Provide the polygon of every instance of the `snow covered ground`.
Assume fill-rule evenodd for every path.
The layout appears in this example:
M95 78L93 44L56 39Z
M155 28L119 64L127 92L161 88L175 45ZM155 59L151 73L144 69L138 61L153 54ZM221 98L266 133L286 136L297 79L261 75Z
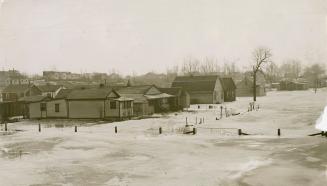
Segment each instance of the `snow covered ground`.
M139 186L150 185L192 185L196 186L211 185L325 185L327 178L327 138L319 136L310 137L306 135L318 132L314 126L317 119L327 104L327 89L321 89L316 94L312 91L278 92L269 92L267 96L258 98L258 103L261 108L257 111L247 112L251 98L237 98L237 102L227 103L223 107L239 111L240 115L220 118L220 105L213 105L213 109L209 109L209 105L193 105L189 111L164 115L159 118L153 118L110 123L93 123L89 121L67 121L63 120L51 121L40 121L43 130L38 133L38 121L23 121L16 123L8 124L9 132L4 132L4 125L1 126L0 137L0 185L135 185ZM188 124L193 124L197 127L197 135L183 135L182 130L187 118ZM237 128L251 135L245 136L237 136ZM281 128L281 137L277 136L277 128ZM74 132L74 125L78 125L78 133ZM195 124L200 122L200 118L204 118L204 124ZM114 132L114 126L118 126L118 134ZM159 135L159 127L162 127L163 133Z

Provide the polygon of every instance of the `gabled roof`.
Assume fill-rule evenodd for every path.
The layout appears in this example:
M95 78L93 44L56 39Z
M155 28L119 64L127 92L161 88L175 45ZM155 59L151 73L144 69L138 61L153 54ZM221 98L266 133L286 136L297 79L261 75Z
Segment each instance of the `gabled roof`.
M68 95L72 92L72 89L61 89L55 97L54 99L66 99Z
M2 90L2 92L15 93L24 92L30 88L31 86L32 85L24 84L16 85L10 84L12 85L9 85Z
M141 85L139 86L131 86L118 89L118 92L121 94L146 94L149 89L156 86L152 85Z
M219 76L215 75L211 75L209 76L177 76L173 82L171 87L181 87L185 90L190 92L193 91L214 91L216 84L219 78Z
M117 92L110 88L104 87L102 88L97 88L78 90L73 90L67 97L67 99L72 100L87 99L106 99L109 95L109 94L113 92L118 97L120 96Z
M236 88L236 87L235 83L231 77L221 77L220 79L222 86L224 90L235 90Z
M19 101L27 103L39 102L42 101L50 99L46 96L40 95L35 95L37 96L33 96L23 97L18 100Z
M38 85L37 88L42 92L54 92L58 90L58 89L62 87L62 85L52 85L49 84L45 85Z

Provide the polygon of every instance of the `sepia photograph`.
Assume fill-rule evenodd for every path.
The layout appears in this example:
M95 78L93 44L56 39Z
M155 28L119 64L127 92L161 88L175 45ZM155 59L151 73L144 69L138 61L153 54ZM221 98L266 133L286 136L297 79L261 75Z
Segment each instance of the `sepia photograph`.
M0 0L0 186L320 186L327 185L327 0Z

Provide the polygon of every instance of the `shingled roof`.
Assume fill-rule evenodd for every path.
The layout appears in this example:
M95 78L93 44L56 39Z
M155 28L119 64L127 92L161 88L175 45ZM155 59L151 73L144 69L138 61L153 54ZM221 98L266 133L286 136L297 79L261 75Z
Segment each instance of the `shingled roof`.
M215 75L211 75L209 76L177 76L173 82L171 87L181 87L185 90L190 92L195 91L214 91L216 83L219 79L219 76Z
M46 96L40 95L35 95L37 96L33 96L23 97L18 100L19 101L27 103L39 102L41 101L48 100L50 99Z
M144 94L151 88L155 86L153 85L141 85L137 86L131 86L127 87L127 86L123 88L121 88L117 91L121 94Z
M62 85L54 85L49 84L45 85L40 85L36 87L42 92L53 92L57 91L61 86L62 88Z
M61 89L55 97L54 99L64 99L68 97L68 96L72 91L72 89Z
M82 99L106 99L108 95L112 92L114 92L119 98L119 94L117 92L110 88L102 87L104 88L98 88L74 90L67 96L67 99L71 100Z

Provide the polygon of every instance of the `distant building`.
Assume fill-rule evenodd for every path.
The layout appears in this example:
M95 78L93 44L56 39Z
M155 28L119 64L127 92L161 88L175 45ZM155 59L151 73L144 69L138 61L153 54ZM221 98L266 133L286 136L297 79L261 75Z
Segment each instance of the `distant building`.
M184 108L188 108L190 105L190 96L188 92L183 89L179 87L176 87L172 88L159 88L159 89L161 92L169 94L175 96L167 99L169 99L169 103L171 108L171 110L181 110Z
M252 97L253 95L253 80L247 77L244 77L243 80L242 80L236 84L236 96L239 97ZM256 96L260 97L261 96L266 96L266 92L264 84L257 84L256 87Z
M285 90L289 91L298 90L308 90L309 88L309 84L306 80L302 79L297 79L295 80L284 80L280 81L280 85L279 90Z
M213 75L209 75L211 76L177 76L173 82L171 87L180 87L187 91L190 95L190 103L193 104L210 104L223 103L224 101L224 92L219 76Z
M37 95L41 95L41 91L34 85L25 84L15 85L12 84L7 86L2 90L2 100L5 101L16 101L20 98L30 96Z

